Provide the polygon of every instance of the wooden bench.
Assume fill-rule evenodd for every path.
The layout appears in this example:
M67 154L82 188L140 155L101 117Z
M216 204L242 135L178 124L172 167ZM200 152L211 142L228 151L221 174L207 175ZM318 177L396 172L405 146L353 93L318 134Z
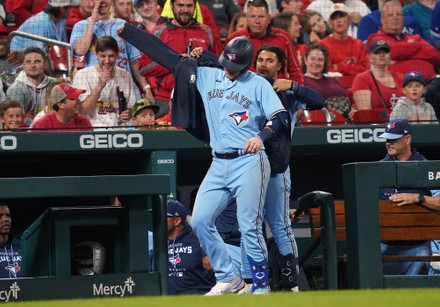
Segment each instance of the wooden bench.
M379 201L380 221L380 231L382 240L404 241L413 240L433 240L440 239L440 212L433 211L423 206L417 205L408 205L400 207L390 201ZM340 200L334 201L335 213L336 241L346 241L345 207L344 201ZM311 236L315 241L320 239L322 226L320 213L321 207L309 209L311 232ZM431 261L440 261L440 256L388 256L382 256L382 262Z
M345 205L343 201L334 201L333 197L330 193L319 191L315 191L306 194L298 198L298 211L304 211L309 213L310 217L311 235L314 243L304 252L299 262L301 267L313 256L318 248L322 245L322 267L324 283L324 288L329 289L338 289L338 284L337 273L338 261L347 261L346 255L338 255L337 246L337 241L346 241ZM394 203L387 201L379 201L378 203L380 214L380 231L382 240L433 240L440 239L440 212L432 211L422 206L414 205L399 207ZM382 256L382 262L431 261L440 261L440 256L388 256Z

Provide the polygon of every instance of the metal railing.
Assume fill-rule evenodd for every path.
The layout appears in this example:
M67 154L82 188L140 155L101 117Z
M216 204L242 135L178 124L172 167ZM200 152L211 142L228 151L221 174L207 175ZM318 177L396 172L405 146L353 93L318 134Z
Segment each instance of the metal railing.
M25 32L19 31L12 31L9 35L10 41L12 41L13 37L18 36L19 36L33 40L39 41L45 43L49 45L56 45L67 48L68 64L68 69L67 73L69 73L70 72L73 65L73 52L71 47L70 44L65 42L59 41L41 36L36 35Z

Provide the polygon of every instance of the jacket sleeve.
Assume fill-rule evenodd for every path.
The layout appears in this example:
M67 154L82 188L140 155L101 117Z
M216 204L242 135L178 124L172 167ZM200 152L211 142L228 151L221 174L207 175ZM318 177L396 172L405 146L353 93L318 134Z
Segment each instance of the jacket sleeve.
M325 107L325 103L324 99L320 93L319 94L316 90L300 85L299 86L296 94L294 94L296 100L302 103L305 103L307 111L308 110L317 110L321 109ZM289 90L287 93L289 94Z
M172 71L175 65L178 64L182 57L183 57L168 46L155 36L147 32L140 29L135 26L125 22L125 26L118 31L118 35L124 39L153 60L167 69Z

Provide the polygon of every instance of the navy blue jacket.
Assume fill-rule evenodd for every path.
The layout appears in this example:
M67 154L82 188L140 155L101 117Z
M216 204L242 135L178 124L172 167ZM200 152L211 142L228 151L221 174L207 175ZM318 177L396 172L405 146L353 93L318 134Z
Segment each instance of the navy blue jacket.
M188 223L184 228L183 232L174 239L168 241L169 293L174 295L179 294L203 294L209 292L216 282L214 272L213 270L208 271L203 268L202 259L206 255L200 246L200 244L190 225Z

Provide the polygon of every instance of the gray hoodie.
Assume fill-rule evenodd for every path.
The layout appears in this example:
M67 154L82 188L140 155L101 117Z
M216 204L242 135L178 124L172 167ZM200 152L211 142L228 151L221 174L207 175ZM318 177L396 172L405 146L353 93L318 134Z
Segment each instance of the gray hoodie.
M26 75L24 71L21 71L13 83L8 89L6 94L9 99L14 100L22 104L24 113L28 114L35 115L44 108L46 94L49 83L55 79L46 75L40 84L36 85L31 82Z
M401 118L406 119L410 121L421 121L417 123L421 124L438 123L436 117L435 112L431 104L427 103L422 97L420 103L416 104L410 100L405 97L401 97L398 101L396 105L393 109L390 115L390 120Z

